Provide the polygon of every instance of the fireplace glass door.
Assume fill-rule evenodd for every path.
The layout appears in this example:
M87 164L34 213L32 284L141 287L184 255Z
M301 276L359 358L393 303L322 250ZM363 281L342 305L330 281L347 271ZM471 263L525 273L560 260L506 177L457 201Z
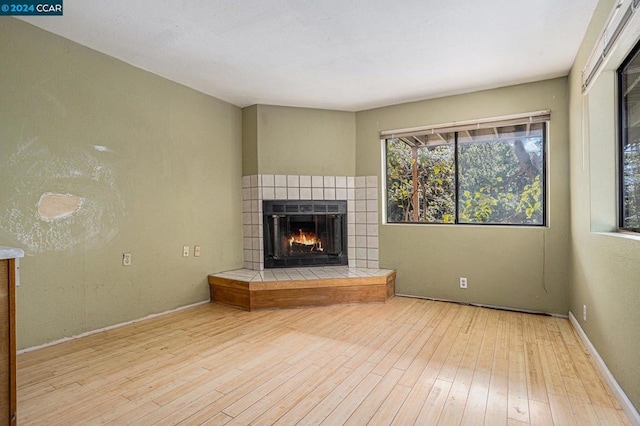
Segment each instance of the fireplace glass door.
M337 265L347 265L347 210L346 201L308 201L289 200L285 201L263 201L264 267L268 268Z

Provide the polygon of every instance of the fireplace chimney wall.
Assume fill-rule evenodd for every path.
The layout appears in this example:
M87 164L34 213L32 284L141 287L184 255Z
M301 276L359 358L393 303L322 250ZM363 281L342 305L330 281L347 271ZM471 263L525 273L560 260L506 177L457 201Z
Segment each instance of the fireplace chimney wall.
M263 221L262 200L347 200L348 220L348 255L350 267L369 268L379 269L378 240L378 176L319 176L297 175L262 175L243 176L243 229L244 267L253 270L264 270Z

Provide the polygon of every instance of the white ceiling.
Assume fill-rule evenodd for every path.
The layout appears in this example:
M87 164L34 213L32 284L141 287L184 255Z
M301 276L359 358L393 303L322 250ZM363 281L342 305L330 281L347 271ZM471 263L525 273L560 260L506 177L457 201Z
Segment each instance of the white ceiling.
M22 17L25 21L146 70L242 107L256 103L356 111L381 106L563 76L567 75L598 0L216 0L65 0L63 17Z

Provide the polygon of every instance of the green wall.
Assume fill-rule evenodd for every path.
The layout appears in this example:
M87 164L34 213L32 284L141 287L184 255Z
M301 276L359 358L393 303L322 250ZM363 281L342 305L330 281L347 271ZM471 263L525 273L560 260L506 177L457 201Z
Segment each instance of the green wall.
M240 267L242 263L241 215L242 111L238 108L136 68L12 18L0 18L0 188L0 245L19 246L28 254L21 262L22 283L17 292L17 336L20 349L37 345L208 299L207 273ZM42 194L71 194L84 199L80 209L71 215L46 222L36 212ZM201 245L202 257L182 257L182 245ZM132 252L133 265L122 267L123 252Z
M381 175L381 154L380 131L550 109L552 115L548 140L548 194L549 228L419 225L380 225L380 266L397 269L396 289L398 293L562 314L566 314L568 307L569 214L568 127L568 102L566 77L552 80L370 110L357 113L356 171L358 175ZM459 289L460 276L468 277L468 290Z
M618 382L636 408L640 410L640 370L637 365L640 352L640 265L638 254L640 250L640 238L613 232L616 228L616 157L615 70L638 38L638 29L634 37L624 37L617 49L611 54L612 59L585 97L581 92L581 72L614 4L614 0L604 0L599 3L569 77L570 87L570 141L572 260L571 266L570 309ZM587 322L582 319L583 305L587 306ZM626 34L633 33L631 25Z
M254 105L243 110L243 139L245 154L243 166L243 175L259 174L319 175L324 176L352 176L355 172L355 113L349 112L304 108L300 108L264 105Z
M259 170L258 157L258 125L257 118L258 104L242 109L242 136L243 158L243 163L242 167L243 175L253 175L258 174Z

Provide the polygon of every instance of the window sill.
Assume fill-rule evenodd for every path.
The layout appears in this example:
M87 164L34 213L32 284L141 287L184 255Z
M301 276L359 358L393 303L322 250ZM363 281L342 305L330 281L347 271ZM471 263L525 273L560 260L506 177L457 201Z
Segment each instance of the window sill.
M629 233L625 232L596 232L593 234L611 237L620 238L630 240L640 241L640 234Z
M464 229L472 228L493 229L525 229L548 230L550 226L546 225L514 225L492 224L467 224L427 223L395 222L386 222L382 221L382 226L390 226L429 227L449 228Z

